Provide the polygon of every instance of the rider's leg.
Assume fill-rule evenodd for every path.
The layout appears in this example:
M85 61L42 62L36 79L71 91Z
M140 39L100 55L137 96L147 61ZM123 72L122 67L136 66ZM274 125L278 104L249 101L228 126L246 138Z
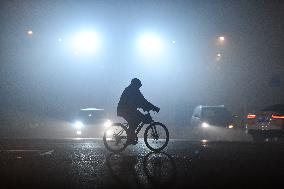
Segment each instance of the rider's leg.
M134 141L137 136L135 133L135 131L137 127L139 124L140 123L144 120L144 113L143 115L140 111L136 110L138 111L134 112L126 118L127 122L129 123L128 136L129 141Z
M132 118L135 116L131 115L129 117L129 115L126 117L125 118L129 125L127 132L127 138L129 142L132 142L134 140L135 136L135 130L137 126L136 127L136 123L135 119Z

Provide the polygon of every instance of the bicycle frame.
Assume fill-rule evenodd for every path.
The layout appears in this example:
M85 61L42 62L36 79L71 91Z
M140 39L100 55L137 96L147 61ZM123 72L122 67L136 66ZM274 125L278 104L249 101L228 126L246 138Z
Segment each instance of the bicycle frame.
M139 124L138 125L136 129L135 130L135 134L137 135L144 126L144 125L148 125L149 124L149 125L155 122L153 120L151 123L146 123L142 122ZM124 127L125 125L128 130L129 128L129 124L127 123L123 123Z
M138 124L137 128L135 130L135 134L138 134L143 127L143 126L147 124L142 122L139 124ZM128 131L129 127L129 124L127 123L123 123L123 124L127 129Z
M151 122L149 123L142 122L138 124L136 130L135 128L135 133L137 136L140 131L144 126L145 125L149 125L155 122L150 115L149 111L147 114L148 115L149 115L151 119ZM152 129L152 133L155 137L157 134L156 128L155 126L154 129L152 127L151 131ZM127 128L128 131L129 127L129 123L126 122L122 124ZM122 133L118 133L119 135Z
M138 134L145 124L146 123L141 122L143 123L140 123L137 127L135 131L135 134L138 135Z

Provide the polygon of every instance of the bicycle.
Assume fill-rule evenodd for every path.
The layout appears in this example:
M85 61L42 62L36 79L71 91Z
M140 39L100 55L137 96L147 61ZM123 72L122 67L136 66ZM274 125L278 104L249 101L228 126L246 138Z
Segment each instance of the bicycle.
M135 131L136 137L140 131L144 126L144 125L148 125L145 130L144 135L144 141L147 147L151 150L155 152L158 152L164 149L167 145L169 141L169 134L168 130L165 125L159 122L155 122L152 118L149 111L147 111L146 115L150 118L149 122L145 123L146 122L141 122L137 127ZM127 140L128 131L129 125L128 123L113 123L112 125L105 130L103 138L104 144L107 149L113 152L120 152L124 150L130 144ZM137 137L136 140L136 144L138 140L138 138Z

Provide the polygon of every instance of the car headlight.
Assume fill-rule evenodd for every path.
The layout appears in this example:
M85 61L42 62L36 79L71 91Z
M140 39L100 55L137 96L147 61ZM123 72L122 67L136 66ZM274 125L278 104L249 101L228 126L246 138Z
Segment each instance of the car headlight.
M107 128L111 126L112 122L109 120L107 120L104 124L105 127Z
M209 126L209 124L205 122L204 122L200 125L204 128L210 127Z
M234 129L234 125L229 125L228 128L232 129L233 127Z
M75 128L78 129L82 129L84 125L81 121L76 121L74 124Z
M111 128L109 129L108 129L106 133L107 135L107 137L112 137L113 131Z

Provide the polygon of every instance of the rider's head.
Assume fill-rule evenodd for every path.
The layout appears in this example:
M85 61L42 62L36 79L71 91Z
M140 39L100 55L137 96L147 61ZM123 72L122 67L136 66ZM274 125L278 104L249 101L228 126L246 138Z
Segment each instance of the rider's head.
M139 88L142 86L142 85L141 81L137 78L133 78L131 81L131 85L136 87Z

